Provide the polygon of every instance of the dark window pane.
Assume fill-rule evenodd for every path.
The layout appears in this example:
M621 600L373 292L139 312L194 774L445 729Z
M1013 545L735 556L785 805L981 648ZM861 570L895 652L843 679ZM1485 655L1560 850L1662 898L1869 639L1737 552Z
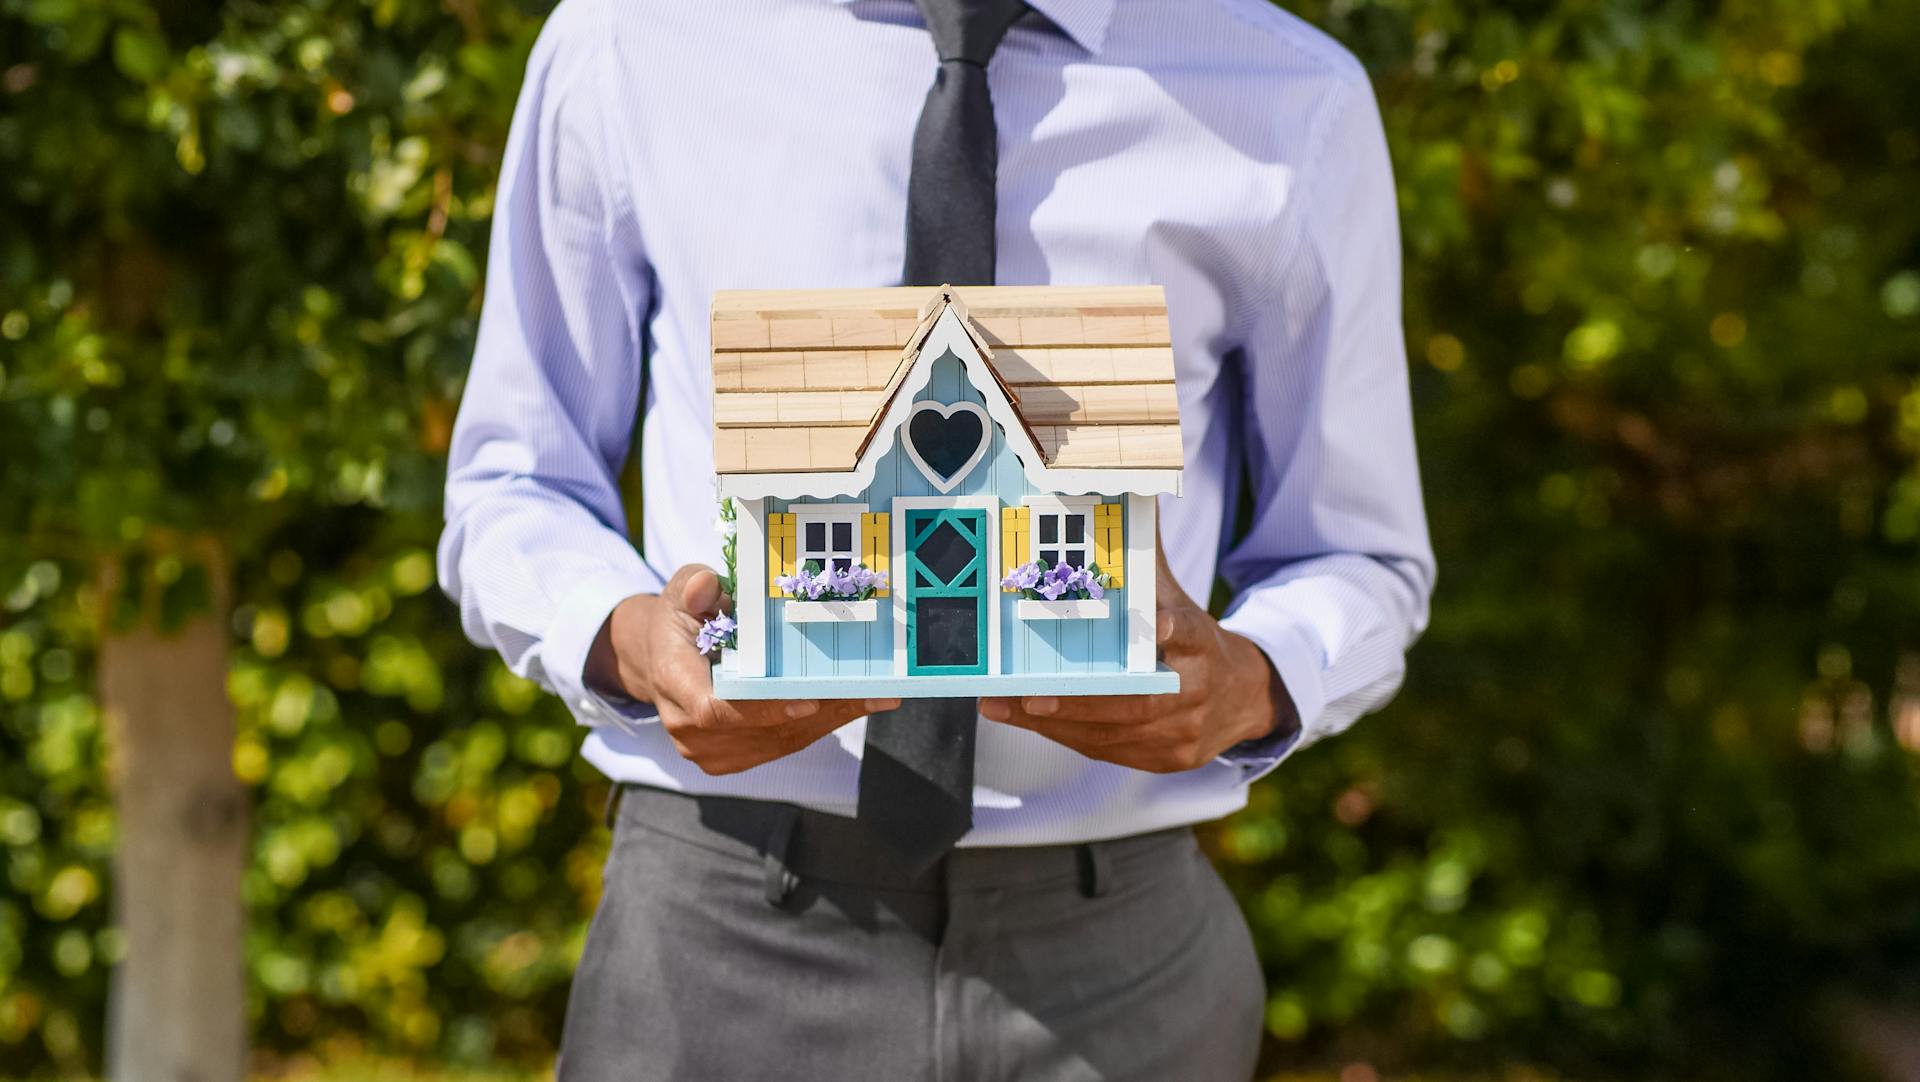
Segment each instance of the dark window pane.
M853 528L851 522L841 521L832 523L833 552L851 552L853 548Z
M973 560L975 553L974 545L949 522L943 522L917 546L918 559L943 582L949 582Z
M916 601L915 640L915 661L918 666L973 666L979 664L979 617L977 600L973 598L924 598Z
M953 586L961 588L975 588L978 580L978 570L966 574L962 580L952 584Z
M804 547L813 551L820 551L826 549L826 522L810 522L805 524L805 532Z
M1086 520L1083 515L1067 515L1065 521L1066 535L1065 539L1068 543L1075 544L1083 543L1085 539L1084 535Z
M834 570L845 571L850 569L853 562L850 557L835 557L829 562Z
M1086 551L1082 549L1070 549L1065 552L1065 562L1075 568L1084 568L1086 561Z
M1059 539L1058 535L1059 521L1057 516L1051 515L1044 515L1039 518L1039 541L1044 544L1052 544L1057 543Z
M917 588L925 588L930 589L944 584L936 582L923 570L920 570L915 573L916 585Z
M1036 549L1036 560L1050 567L1058 563L1060 558L1060 550L1056 548Z
M953 479L987 438L980 416L969 411L959 411L944 417L933 411L922 411L914 415L908 426L908 435L914 448L933 473L945 481Z

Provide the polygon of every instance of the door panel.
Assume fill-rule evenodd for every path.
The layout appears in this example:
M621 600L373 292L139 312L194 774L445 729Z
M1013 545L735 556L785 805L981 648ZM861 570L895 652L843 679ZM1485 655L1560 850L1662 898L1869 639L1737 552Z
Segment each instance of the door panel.
M916 663L921 669L954 667L983 669L979 653L977 604L972 599L961 597L925 597L916 602Z
M987 511L979 509L942 508L906 511L906 587L908 672L934 674L984 674L988 671Z

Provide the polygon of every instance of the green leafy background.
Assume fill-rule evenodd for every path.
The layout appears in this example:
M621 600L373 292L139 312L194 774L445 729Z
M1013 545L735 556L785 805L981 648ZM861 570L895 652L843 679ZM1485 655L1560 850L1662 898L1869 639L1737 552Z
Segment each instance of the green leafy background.
M1407 328L1441 588L1407 688L1388 711L1294 761L1207 839L1250 914L1270 980L1268 1066L1475 1069L1519 1062L1582 1078L1841 1078L1849 1018L1920 994L1920 577L1920 63L1920 5L1910 0L1306 0L1293 7L1358 52L1375 76L1394 150L1407 250ZM98 1069L108 969L122 948L109 920L111 813L100 711L92 692L100 560L120 559L186 613L207 591L178 539L216 532L236 560L235 765L256 806L249 900L253 1032L263 1050L370 1049L439 1061L539 1064L551 1055L570 969L598 888L601 783L574 756L578 732L557 704L466 643L431 580L444 452L472 341L494 178L519 78L544 2L0 0L0 978L0 1074Z

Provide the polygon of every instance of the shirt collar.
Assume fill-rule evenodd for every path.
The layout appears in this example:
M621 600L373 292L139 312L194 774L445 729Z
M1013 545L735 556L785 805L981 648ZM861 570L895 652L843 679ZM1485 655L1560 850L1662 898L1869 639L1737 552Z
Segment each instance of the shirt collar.
M1101 51L1117 0L1027 0L1030 6L1051 21L1087 52L1097 54ZM842 4L851 3L855 0L834 0Z

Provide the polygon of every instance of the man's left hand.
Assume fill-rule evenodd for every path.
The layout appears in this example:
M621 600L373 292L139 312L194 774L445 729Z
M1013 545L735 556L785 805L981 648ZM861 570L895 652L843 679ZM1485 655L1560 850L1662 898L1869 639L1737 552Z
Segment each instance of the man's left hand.
M1154 696L1044 696L980 699L981 716L1034 731L1094 759L1157 773L1179 772L1203 766L1234 745L1299 724L1290 699L1262 650L1251 641L1225 629L1183 591L1171 575L1163 552L1157 566L1157 638L1162 660L1181 676L1178 693Z

